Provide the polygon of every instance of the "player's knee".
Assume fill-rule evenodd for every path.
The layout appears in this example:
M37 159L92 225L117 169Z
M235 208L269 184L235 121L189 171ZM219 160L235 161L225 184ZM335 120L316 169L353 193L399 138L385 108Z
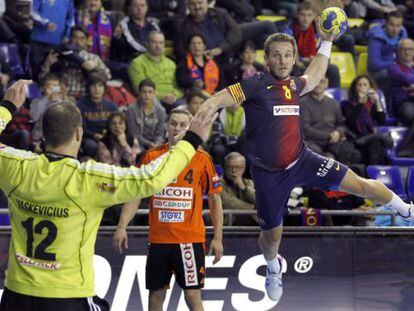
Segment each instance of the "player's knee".
M200 290L185 290L184 293L186 302L191 305L196 305L200 303L201 303L201 295Z
M165 292L163 291L150 291L149 296L149 304L150 310L158 310L162 310L162 306L165 298ZM160 308L161 306L161 309Z

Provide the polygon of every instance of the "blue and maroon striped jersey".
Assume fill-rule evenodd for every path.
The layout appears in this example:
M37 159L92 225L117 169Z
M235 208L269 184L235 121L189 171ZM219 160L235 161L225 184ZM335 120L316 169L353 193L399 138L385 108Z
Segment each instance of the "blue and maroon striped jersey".
M291 163L297 159L303 147L303 137L300 117L299 96L307 82L302 78L292 77L286 80L278 80L272 74L265 72L243 80L239 83L229 86L228 90L237 103L243 103L246 117L247 157L253 165L258 166L264 169L273 171L285 169Z

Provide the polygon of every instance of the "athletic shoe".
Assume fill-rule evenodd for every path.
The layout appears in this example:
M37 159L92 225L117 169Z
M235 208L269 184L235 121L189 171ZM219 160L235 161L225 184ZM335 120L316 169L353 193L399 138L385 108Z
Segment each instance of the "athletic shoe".
M413 221L414 221L414 205L411 201L408 205L407 203L408 207L408 214L405 216L399 213L398 213L404 220L408 222Z
M279 302L283 293L282 279L282 275L283 267L282 268L283 261L282 257L278 254L277 259L279 262L280 267L280 271L275 273L271 272L267 269L266 270L266 281L265 286L268 297L273 301L275 301Z

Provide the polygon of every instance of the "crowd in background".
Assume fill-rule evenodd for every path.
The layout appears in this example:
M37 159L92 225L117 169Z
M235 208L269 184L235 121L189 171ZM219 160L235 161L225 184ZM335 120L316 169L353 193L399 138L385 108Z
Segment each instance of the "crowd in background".
M90 159L125 166L136 165L142 152L165 142L165 116L175 107L186 107L193 115L208 96L232 84L266 69L258 56L268 35L275 32L286 32L296 38L298 53L292 75L301 75L317 53L319 43L314 21L323 7L339 6L352 18L363 18L365 23L351 28L334 43L337 50L350 53L354 61L358 61L357 45L366 46L368 56L367 71L352 80L344 100L340 102L326 95L327 88L341 88L340 68L331 62L325 77L311 93L300 99L305 142L312 150L345 163L364 176L366 165L388 165L387 151L395 146L391 135L377 132L378 126L392 124L408 127L407 134L398 151L399 156L414 157L414 0L344 0L340 1L306 0L215 0L0 0L0 87L3 91L12 80L24 77L36 81L27 91L28 101L16 114L0 138L1 143L39 153L45 149L42 127L42 115L48 107L63 101L71 101L77 104L82 114L85 133L79 157L81 161ZM223 200L225 209L254 209L254 190L244 156L245 122L243 107L232 107L221 111L211 130L211 137L203 147L210 153L222 174L224 187ZM337 209L367 208L368 202L337 192L300 189L293 194L289 203L292 208L307 205L314 207ZM257 224L256 216L233 218L233 224ZM257 19L258 15L275 15L284 17L277 21Z

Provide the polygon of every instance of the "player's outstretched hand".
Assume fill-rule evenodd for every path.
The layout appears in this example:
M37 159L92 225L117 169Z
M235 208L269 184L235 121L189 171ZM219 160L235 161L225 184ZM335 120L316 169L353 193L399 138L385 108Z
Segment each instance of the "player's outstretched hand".
M208 139L210 132L210 127L213 122L214 122L218 115L218 114L213 107L209 107L204 109L199 109L193 118L190 125L189 130L195 133L199 136L205 141Z
M122 254L123 250L123 248L128 249L128 236L126 230L126 228L123 228L117 227L116 231L113 237L113 246L115 250Z
M323 31L321 27L321 19L318 15L318 17L316 17L315 22L316 28L318 35L322 42L323 41L328 41L333 42L335 39L335 35L328 33Z
M24 80L22 79L15 82L9 87L7 88L3 97L3 100L6 100L11 102L17 107L15 108L20 108L24 103L26 99L26 89L27 85L32 83L32 80Z
M215 264L220 260L223 255L223 245L221 240L214 238L211 242L209 247L209 251L208 256L211 256L214 252L215 259L214 257L213 264Z

